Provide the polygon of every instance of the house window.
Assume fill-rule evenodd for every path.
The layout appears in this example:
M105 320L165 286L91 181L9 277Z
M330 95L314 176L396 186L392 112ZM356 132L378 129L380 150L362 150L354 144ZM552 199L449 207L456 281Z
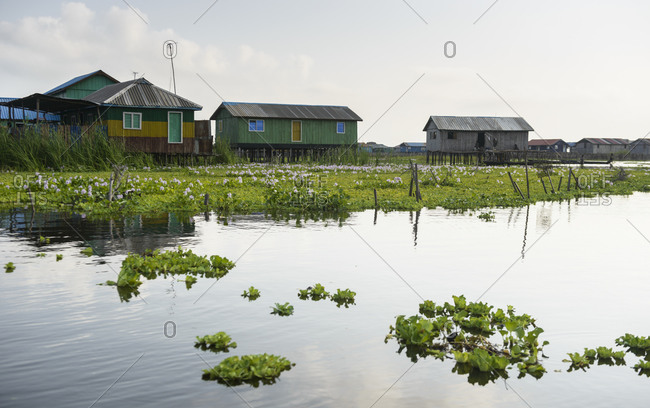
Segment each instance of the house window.
M345 123L343 122L337 122L337 133L340 134L344 134L345 132Z
M437 132L430 132L430 139L436 139L437 135Z
M455 132L453 132L449 131L448 134L448 139L456 139L456 135Z
M123 112L123 129L128 129L141 130L141 113L137 113Z
M264 120L249 120L249 131L254 132L264 132Z
M218 132L223 132L223 120L219 120L218 123Z

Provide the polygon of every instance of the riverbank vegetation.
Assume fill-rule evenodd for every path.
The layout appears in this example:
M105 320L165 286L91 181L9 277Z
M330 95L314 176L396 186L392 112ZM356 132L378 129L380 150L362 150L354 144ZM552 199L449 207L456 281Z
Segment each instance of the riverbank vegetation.
M529 168L527 182L525 169L512 167L434 166L420 165L418 173L420 201L411 185L410 164L394 164L374 166L281 164L236 164L232 165L185 167L131 167L119 175L109 171L68 172L64 171L32 172L7 171L0 174L0 206L5 208L24 207L39 210L73 211L95 216L165 212L195 213L209 211L224 213L242 213L259 212L300 214L319 213L342 213L377 208L385 211L443 207L454 211L475 210L482 208L521 206L539 201L580 200L586 205L608 205L614 195L629 195L636 191L650 191L650 169L642 167L623 169L615 168L576 168L560 167L540 169Z

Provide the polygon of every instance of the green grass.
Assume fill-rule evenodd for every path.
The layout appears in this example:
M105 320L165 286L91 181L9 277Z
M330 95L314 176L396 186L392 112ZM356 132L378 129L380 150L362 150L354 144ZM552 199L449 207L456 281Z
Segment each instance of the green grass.
M91 170L109 170L112 164L126 164L142 166L153 165L152 157L141 153L128 153L121 142L115 139L109 139L98 131L90 131L82 135L75 143L59 132L38 132L33 128L27 128L19 138L9 135L6 128L0 126L0 166L5 169L11 169L31 171L50 169L60 170L66 169L86 171Z
M527 198L524 168L448 166L419 166L421 202L409 195L410 175L406 163L379 166L258 164L235 164L189 168L159 167L151 170L147 167L130 168L113 202L107 201L110 171L62 172L0 172L0 208L31 206L31 193L37 210L77 211L93 216L108 216L120 214L171 212L197 213L210 209L222 213L245 213L262 211L284 214L328 213L339 214L375 208L374 191L377 190L377 207L382 210L415 210L440 207L458 212L496 207L516 207L536 202L579 199L585 205L608 205L615 195L629 195L636 191L650 191L650 170L646 168L628 169L624 178L617 169L574 169L583 189L575 189L575 180L571 181L571 190L567 191L568 167L552 169L551 179L556 193L551 193L548 177L545 176L546 194L536 169L530 169L530 199L523 199L514 190L507 175L509 171ZM561 177L563 185L557 189Z

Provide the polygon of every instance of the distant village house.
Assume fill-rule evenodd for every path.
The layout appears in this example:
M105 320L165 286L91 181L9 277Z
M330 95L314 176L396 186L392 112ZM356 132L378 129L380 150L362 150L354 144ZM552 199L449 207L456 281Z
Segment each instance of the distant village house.
M431 116L423 129L426 133L426 151L431 152L468 152L482 150L526 150L528 146L528 133L534 129L521 117L467 117L445 116Z

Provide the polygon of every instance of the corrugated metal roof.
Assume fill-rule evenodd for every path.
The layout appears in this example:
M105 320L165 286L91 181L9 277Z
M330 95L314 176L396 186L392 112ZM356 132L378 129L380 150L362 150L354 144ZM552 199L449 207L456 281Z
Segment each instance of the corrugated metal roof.
M425 147L426 145L426 143L420 142L404 142L400 144L400 146L411 147Z
M47 95L52 94L65 89L83 80L92 76L100 74L116 82L120 82L114 78L107 74L101 70L97 70L88 74L82 75L74 78L50 90L45 93Z
M145 79L143 78L107 86L87 96L84 100L104 105L133 107L187 109L196 110L201 110L202 106L188 100L165 90L154 85Z
M650 140L646 138L640 138L642 139L638 139L631 143L635 145L635 146L639 144L643 144L650 145Z
M587 142L592 144L603 145L627 145L631 143L628 139L612 138L583 138L577 143L582 143Z
M528 145L531 146L550 146L555 144L559 142L561 142L566 143L561 139L534 139L528 141Z
M446 116L431 116L424 129L426 131L432 121L439 130L460 131L531 131L535 130L522 118L518 117L468 117Z
M10 114L9 107L7 106L0 105L0 120L20 120L35 121L37 117L36 111L33 111L28 109L24 109L24 118L23 115L23 108L11 108L11 117ZM42 112L39 113L40 120L57 122L60 121L60 116ZM10 102L19 98L14 98L0 97L0 103Z
M230 102L223 102L210 118L215 119L219 110L226 109L233 117L252 118L303 119L326 120L357 121L363 120L347 106L300 105L281 104L248 103Z

